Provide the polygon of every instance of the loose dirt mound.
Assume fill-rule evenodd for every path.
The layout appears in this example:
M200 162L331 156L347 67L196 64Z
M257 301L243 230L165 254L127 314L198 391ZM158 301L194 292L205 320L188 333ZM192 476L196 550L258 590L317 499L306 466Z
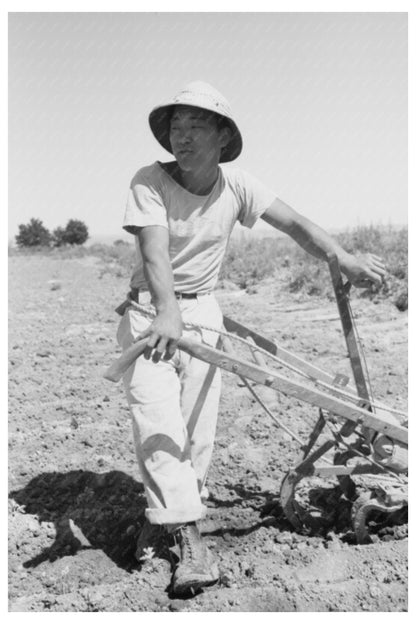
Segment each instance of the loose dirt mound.
M118 319L113 310L124 297L128 285L91 260L64 260L35 257L10 257L9 512L10 611L402 611L407 609L407 536L405 524L394 528L381 524L374 528L374 544L356 546L349 522L349 509L333 482L321 484L325 499L338 501L329 526L317 531L294 532L281 512L278 493L282 477L299 456L299 447L267 417L235 376L225 375L216 447L208 484L210 513L201 527L211 548L217 553L222 567L222 583L188 600L172 599L169 594L170 566L164 559L151 559L140 570L134 560L134 543L142 521L145 503L134 455L128 410L121 385L110 384L101 375L118 351L114 340ZM278 283L270 279L250 295L238 291L218 293L224 312L323 368L351 375L335 303L282 295ZM398 409L406 409L406 369L407 313L399 312L391 303L374 303L357 299L352 304L366 351L375 397ZM306 439L317 416L317 410L266 389L258 389L267 403L301 439Z

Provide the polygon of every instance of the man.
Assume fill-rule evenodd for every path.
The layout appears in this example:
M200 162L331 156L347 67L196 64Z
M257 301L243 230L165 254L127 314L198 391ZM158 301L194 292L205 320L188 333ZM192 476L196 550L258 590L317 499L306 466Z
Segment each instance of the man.
M124 382L132 416L135 446L148 504L146 511L147 522L139 539L136 556L140 559L145 548L169 538L177 545L178 563L172 581L173 593L182 594L216 582L219 576L216 563L200 536L197 523L204 515L205 484L213 448L220 390L220 374L218 370L177 350L177 343L182 334L215 346L217 339L215 332L196 328L199 324L219 329L222 325L222 315L213 293L230 234L236 220L250 228L260 218L291 237L308 252L325 260L327 252L336 252L343 273L353 284L380 283L385 271L382 261L374 254L358 258L346 252L320 228L279 200L272 191L242 170L219 167L219 163L235 160L242 150L242 139L228 103L222 95L205 82L195 82L190 84L169 102L153 109L148 120L156 140L176 158L166 163L157 162L139 170L132 180L123 228L135 236L139 260L131 281L130 303L120 323L118 339L124 349L139 338L147 338L146 350L125 375ZM149 306L150 315L143 312L143 306Z

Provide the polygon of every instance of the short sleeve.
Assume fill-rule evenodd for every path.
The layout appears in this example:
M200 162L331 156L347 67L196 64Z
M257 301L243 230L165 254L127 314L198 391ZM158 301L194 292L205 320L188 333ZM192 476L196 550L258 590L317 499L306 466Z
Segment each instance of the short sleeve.
M238 170L237 184L238 188L238 193L241 204L238 219L241 224L246 227L251 228L261 216L272 204L276 198L276 193L262 183L253 176L242 170Z
M138 171L131 183L128 196L123 224L123 228L130 233L130 227L143 227L151 225L159 225L168 228L166 209L162 197L161 185L158 176L154 174L152 168L145 168Z

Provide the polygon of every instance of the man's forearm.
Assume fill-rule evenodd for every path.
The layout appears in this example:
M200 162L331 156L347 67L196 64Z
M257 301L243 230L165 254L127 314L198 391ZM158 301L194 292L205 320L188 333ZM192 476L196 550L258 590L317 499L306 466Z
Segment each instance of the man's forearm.
M164 232L153 230L153 228L143 228L139 233L139 240L143 263L144 272L148 286L153 298L156 309L160 312L171 307L177 307L177 303L174 292L174 280L168 252L168 240Z
M157 312L156 316L146 330L140 334L141 338L148 337L147 345L143 356L149 360L150 356L154 362L158 362L164 354L165 360L173 357L177 347L177 343L182 333L183 326L180 309L174 293L174 279L169 254L169 233L167 229L161 226L149 226L138 229L137 235L139 239L145 277Z
M302 215L297 212L280 200L276 198L275 202L261 217L272 226L288 235L307 252L320 259L327 260L327 254L334 253L338 256L341 268L349 255L333 238L317 225Z
M347 252L328 234L321 228L295 211L282 201L277 198L261 218L277 229L291 236L305 251L318 258L328 260L328 254L335 254L338 258L341 269L351 283L358 286L367 285L369 281L373 283L380 284L386 272L384 264L380 258L373 254L365 254L362 258Z
M328 254L335 253L342 269L344 260L349 255L337 242L337 241L328 234L321 228L304 217L301 222L293 224L287 233L306 251L312 255L323 260L327 260Z
M159 258L155 260L147 258L144 262L144 272L148 286L153 298L154 304L157 310L161 311L172 305L176 305L176 299L174 293L174 285L171 267L164 262L163 259Z

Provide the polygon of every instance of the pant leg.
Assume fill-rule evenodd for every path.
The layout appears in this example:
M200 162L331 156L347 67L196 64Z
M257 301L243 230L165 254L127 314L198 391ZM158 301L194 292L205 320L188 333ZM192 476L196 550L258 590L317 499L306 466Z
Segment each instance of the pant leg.
M204 487L211 460L214 445L221 386L221 373L219 368L181 352L180 374L181 390L181 406L183 418L187 428L192 462L197 477L199 492ZM184 321L210 326L219 329L222 325L223 319L221 311L214 296L200 297L197 305L191 305L184 309L182 313ZM192 333L191 337L214 347L218 345L218 333L206 330L201 330Z
M206 508L201 502L195 470L192 463L190 446L187 429L182 414L180 401L181 385L177 370L179 359L179 353L172 361L166 362L162 360L156 364L142 357L138 358L133 366L128 370L123 379L132 417L135 448L146 494L148 506L146 515L150 522L156 524L170 524L194 521L202 517ZM118 339L122 347L126 348L149 324L149 320L134 309L128 309L122 319L118 333Z

